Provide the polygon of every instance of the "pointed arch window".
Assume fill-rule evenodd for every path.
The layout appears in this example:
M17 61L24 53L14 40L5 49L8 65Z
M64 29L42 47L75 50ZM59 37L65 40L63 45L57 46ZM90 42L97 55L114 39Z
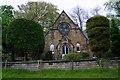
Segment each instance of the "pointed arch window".
M78 43L77 42L76 47L77 52L80 52L80 43Z

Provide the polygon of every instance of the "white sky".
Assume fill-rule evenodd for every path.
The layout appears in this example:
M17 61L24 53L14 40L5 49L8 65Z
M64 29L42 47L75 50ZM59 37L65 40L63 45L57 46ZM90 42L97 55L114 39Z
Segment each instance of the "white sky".
M98 6L102 7L102 11L104 9L103 4L108 1L110 0L0 0L0 6L3 5L11 5L15 8L17 8L17 5L25 4L29 1L41 1L50 2L55 5L57 5L59 10L61 10L58 12L62 12L62 10L65 10L65 12L70 13L74 7L75 8L77 6L79 6L84 9L86 10L90 10ZM102 14L105 14L103 11Z

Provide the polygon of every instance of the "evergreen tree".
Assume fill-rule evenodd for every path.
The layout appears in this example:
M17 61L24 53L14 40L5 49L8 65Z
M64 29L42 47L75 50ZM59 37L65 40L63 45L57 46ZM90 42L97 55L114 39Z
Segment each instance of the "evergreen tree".
M11 22L8 29L7 44L10 44L12 47L12 49L10 49L11 47L8 48L12 51L13 57L14 59L14 54L16 54L16 55L21 52L20 56L21 55L23 55L25 58L25 60L29 60L27 59L28 55L28 54L32 56L32 58L36 59L40 59L44 49L44 37L43 30L40 25L36 22L30 20L24 19L16 19L12 22Z
M114 20L116 19L112 19L111 22L110 34L111 46L112 56L110 57L120 57L120 31L117 25L118 23Z
M91 49L95 54L98 58L100 58L104 57L105 53L109 50L110 44L109 36L110 38L109 33L109 21L106 17L98 15L93 17L92 17L88 19L86 25L86 29L88 36L89 44Z

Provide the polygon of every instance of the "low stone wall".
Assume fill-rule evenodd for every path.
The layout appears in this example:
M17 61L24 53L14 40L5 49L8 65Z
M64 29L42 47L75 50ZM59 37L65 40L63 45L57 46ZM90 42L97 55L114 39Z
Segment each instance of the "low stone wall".
M94 60L94 62L88 62L90 61L86 62L75 62L71 63L73 62L61 63L50 63L52 64L48 63L44 63L38 67L41 69L41 68L44 69L56 69L54 68L59 69L83 69L96 68L100 66L98 65L97 64Z
M34 70L39 70L38 64L36 63L33 63L29 64L14 64L11 66L8 67L10 68L23 69Z
M73 70L80 69L86 69L97 68L101 68L101 66L100 66L95 62L97 61L88 61L84 62L75 62L71 63L73 62L61 63L55 63L51 64L47 63L43 63L42 65L39 65L39 69L75 69ZM104 68L118 68L119 64L115 61L111 61L113 62L109 62L103 65Z
M73 62L67 62L53 63L45 63L42 61L37 61L39 62L36 62L32 63L34 62L24 63L17 63L11 64L11 65L7 63L4 67L5 69L7 67L21 69L19 68L33 70L50 69L62 69L71 70L75 69L73 70L82 69L87 69L96 68L100 68L102 67L95 62L97 61L87 61ZM113 60L109 60L111 61L106 61L108 62L104 63L103 67L106 68L118 68L119 64L119 61Z

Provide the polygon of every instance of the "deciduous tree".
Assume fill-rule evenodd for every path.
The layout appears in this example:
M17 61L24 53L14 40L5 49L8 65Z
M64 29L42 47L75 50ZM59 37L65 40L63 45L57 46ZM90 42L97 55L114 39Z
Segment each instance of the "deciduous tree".
M48 3L41 1L43 2L29 2L26 4L18 5L19 10L14 11L15 17L16 18L25 18L29 20L32 20L39 23L40 25L41 23L41 26L48 29L53 23L55 20L59 13L56 11L58 11L57 6L54 5L50 3Z
M110 0L104 4L105 8L105 10L106 8L108 12L109 10L112 15L111 11L114 11L117 15L118 16L120 17L120 1L118 0Z
M10 5L2 5L4 6L0 6L0 10L1 24L0 24L2 27L2 51L3 55L4 55L8 54L9 52L8 48L6 48L10 45L6 43L7 31L8 25L9 27L10 22L14 20L13 11L14 8ZM3 59L5 59L4 56L3 57ZM6 54L4 54L5 52Z
M83 9L81 7L77 6L78 7L74 8L71 14L71 16L74 21L80 28L79 28L86 40L86 44L88 44L88 38L85 31L84 30L85 26L86 28L85 24L87 20L89 17L88 13Z
M8 26L10 22L14 19L13 13L13 9L15 9L10 5L2 5L4 6L0 6L0 16L2 19L2 25L3 27Z
M83 27L85 27L84 24L85 22L89 17L88 13L83 9L80 7L78 6L74 8L71 14L72 19L76 22L76 25L77 23L82 31L83 31Z
M101 7L97 6L97 7L91 10L90 12L93 16L101 14L100 13Z

